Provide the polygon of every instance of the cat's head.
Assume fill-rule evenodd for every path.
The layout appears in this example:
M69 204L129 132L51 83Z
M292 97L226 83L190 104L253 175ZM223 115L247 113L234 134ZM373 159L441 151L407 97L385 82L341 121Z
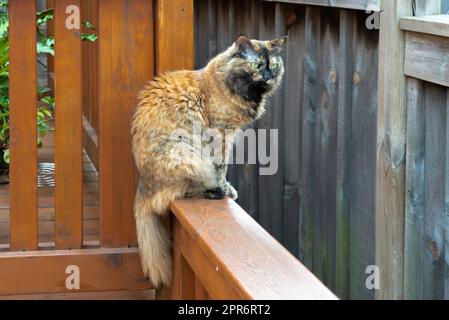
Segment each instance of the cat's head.
M225 70L226 74L226 83L235 93L245 95L245 92L238 92L245 89L255 91L246 94L262 93L261 95L274 90L281 82L284 72L284 65L282 57L282 50L286 42L286 37L268 41L252 40L241 34L233 45L228 51L229 57ZM251 96L245 98L252 100Z

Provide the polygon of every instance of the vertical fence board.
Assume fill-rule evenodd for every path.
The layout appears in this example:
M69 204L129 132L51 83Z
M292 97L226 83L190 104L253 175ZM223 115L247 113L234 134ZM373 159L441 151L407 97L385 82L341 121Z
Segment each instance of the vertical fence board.
M350 298L361 299L374 299L374 290L369 290L366 286L366 273L367 267L375 264L375 194L377 125L376 120L377 114L378 45L379 33L375 30L368 31L365 27L366 15L362 13L357 15L354 27L353 61L352 110L352 116L348 119L351 123L352 131L350 151L350 162L351 174L350 181L351 185L350 214L350 280Z
M446 198L445 210L446 214L449 213L449 110L449 87L446 90L446 141L445 145L446 149L445 158L446 159L445 166L445 182L444 186L445 190L445 200ZM449 222L446 218L443 223L444 232L445 236L444 251L444 264L445 268L444 273L444 299L449 301Z
M93 129L98 133L98 118L99 114L98 105L98 51L99 41L92 42L88 41L83 41L82 48L83 62L82 60L83 76L83 112ZM81 0L81 12L83 21L88 21L97 27L98 27L98 0ZM98 33L98 31L86 29L86 33Z
M338 99L339 103L338 110L337 172L336 207L336 278L335 285L338 296L342 298L349 298L349 278L350 218L350 209L351 187L350 182L351 174L351 153L352 123L350 120L352 117L352 97L353 77L353 33L355 17L355 13L351 11L341 10L340 15L340 56L345 57L344 62L340 64L339 73L339 95Z
M311 7L307 7L306 20L306 43L311 44L306 47L305 70L304 113L303 141L304 145L303 158L303 172L302 176L303 192L306 196L301 201L305 247L305 260L308 266L312 266L317 276L333 288L334 264L335 257L332 248L335 244L336 165L338 88L337 67L339 42L338 33L338 19L333 18L329 9Z
M228 178L238 191L239 195L238 203L246 208L247 212L253 217L258 217L259 213L258 194L258 190L259 168L258 164L252 164L247 163L243 164L233 164L228 167ZM237 25L239 29L235 33L243 33L252 38L258 38L259 28L260 7L257 0L252 0L243 2L242 4L240 0L236 10L238 20ZM222 23L218 20L217 34L219 38L217 48L223 50L231 45L238 35L231 35L227 37L223 37L219 30ZM258 123L256 122L251 124L248 128L254 129L258 129ZM224 5L220 5L218 10L224 11ZM217 14L218 18L226 13L221 12Z
M80 6L80 0L58 0L55 4L55 100L57 107L55 111L55 169L56 186L55 197L56 225L56 248L61 249L72 249L81 248L82 244L83 220L82 213L83 209L82 198L83 187L82 182L82 72L81 39L80 30L70 30L66 25L66 8L71 5Z
M447 117L446 100L446 90L437 85L431 84L426 84L425 119L426 123L425 130L425 161L424 166L425 176L424 180L425 190L425 200L424 233L423 237L424 243L423 269L424 273L423 286L423 299L440 299L444 298L444 274L445 262L444 253L445 239L444 228L447 217L446 209L445 186L446 182L445 167L446 121Z
M404 34L399 28L398 17L412 14L412 5L410 1L395 1L382 1L381 8L384 12L381 16L380 33L379 62L378 122L378 142L376 181L376 265L381 269L380 280L381 290L376 291L376 297L380 299L401 299L403 295L403 267L405 188L405 139L406 133L405 82L403 70L396 66L403 65L405 44Z
M36 117L37 95L37 67L36 44L36 0L16 0L9 3L10 28L10 145L11 160L10 169L10 216L11 250L32 250L37 249L37 129Z
M283 139L283 131L281 109L281 99L284 89L280 88L275 96L271 97L267 103L266 113L258 122L258 152L260 152L260 145L266 146L266 155L278 153L277 166L277 171L272 175L259 175L258 183L259 187L259 192L265 196L259 198L259 223L274 236L279 241L283 241L283 201L279 201L283 196L283 161L280 161L282 156L282 145L279 144ZM263 2L261 5L261 17L259 21L259 38L263 40L275 39L281 33L285 36L285 26L284 15L279 4ZM277 130L278 138L277 144L273 147L277 150L271 150L271 130ZM265 140L260 136L265 131ZM278 185L278 188L273 189L271 185ZM274 166L274 163L269 163L270 166ZM267 167L267 165L261 165L261 167Z
M407 81L407 93L408 97L407 116L407 135L406 200L405 224L404 273L404 299L423 299L423 277L424 245L423 241L424 237L424 215L425 191L424 178L425 174L424 167L425 141L425 95L423 83L417 79L409 78Z
M157 70L158 74L168 71L183 69L191 70L194 66L194 23L193 0L175 0L167 1L159 0L157 3L157 21L156 25L157 39Z
M303 88L304 46L305 41L304 36L304 25L305 12L304 7L293 6L288 9L287 18L288 36L285 63L286 62L285 88L284 103L284 134L285 140L280 142L285 144L283 157L284 167L283 187L284 191L283 199L284 221L284 240L287 247L292 253L299 257L303 257L304 252L300 253L300 239L299 235L300 215L300 189L302 149L302 129L303 125L302 118L303 100L302 102Z
M99 52L99 104L100 112L99 135L99 157L100 181L99 192L100 200L101 244L106 247L136 246L135 225L133 214L133 204L136 185L136 173L131 152L130 122L133 110L137 103L138 92L142 89L146 81L151 80L154 74L154 53L153 40L154 30L152 1L142 0L99 0L99 29L100 33Z

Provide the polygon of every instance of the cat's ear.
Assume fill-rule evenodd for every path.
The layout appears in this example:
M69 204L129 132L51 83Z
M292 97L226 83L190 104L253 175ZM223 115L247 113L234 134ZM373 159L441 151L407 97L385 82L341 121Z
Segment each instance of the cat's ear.
M276 49L282 49L285 45L287 41L287 36L276 39L272 40L271 39L270 44L271 48Z
M253 50L254 48L254 47L250 39L244 35L240 35L235 42L235 46L237 50L244 52L248 50Z

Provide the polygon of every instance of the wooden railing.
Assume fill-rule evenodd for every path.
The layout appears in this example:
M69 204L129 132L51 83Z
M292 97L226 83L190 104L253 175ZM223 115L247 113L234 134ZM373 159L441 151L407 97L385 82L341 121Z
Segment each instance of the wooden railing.
M139 261L132 208L136 182L136 174L131 155L129 126L138 91L157 73L184 68L193 69L194 50L193 35L193 1L101 0L97 1L75 0L49 0L55 7L55 20L52 28L55 38L55 58L50 63L54 68L54 91L56 99L55 147L56 178L54 243L38 243L38 209L36 123L37 82L36 61L36 0L12 0L10 4L11 86L11 125L10 246L0 253L0 295L66 292L67 267L73 265L81 271L80 292L151 289L151 284L143 276ZM335 299L334 295L296 259L238 206L231 200L216 202L201 200L176 202L172 206L174 274L173 286L159 291L159 297L175 298L250 299ZM86 242L83 236L83 148L87 151L99 174L100 236L96 241ZM99 41L91 47L83 47L79 31L65 28L67 5L76 5L82 8L82 16L98 24Z
M307 269L233 201L229 199L219 201L197 200L184 200L173 203L171 207L173 214L171 221L173 243L174 275L172 287L162 289L157 295L159 299L308 299L336 299L335 295L328 289Z

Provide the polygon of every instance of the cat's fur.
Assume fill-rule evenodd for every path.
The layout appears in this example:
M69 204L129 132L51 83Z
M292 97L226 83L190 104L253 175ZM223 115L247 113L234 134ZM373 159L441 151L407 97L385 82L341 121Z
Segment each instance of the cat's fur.
M192 133L192 122L200 122L203 128L212 128L220 130L223 134L226 129L241 129L264 114L266 98L272 94L279 85L284 73L281 51L285 38L268 41L251 40L241 35L233 45L210 61L206 68L198 71L180 71L167 73L150 83L140 94L140 101L134 115L132 124L133 154L139 174L139 183L134 206L140 255L144 272L156 287L163 285L170 285L172 269L169 233L161 218L168 213L170 201L187 196L198 196L213 199L220 199L227 195L234 199L237 198L237 192L226 180L226 164L214 164L211 159L199 155L193 151L190 143L182 146L194 159L187 164L174 163L170 157L170 152L184 142L173 138L173 132L181 128ZM227 159L232 147L233 141L226 139L223 159Z

